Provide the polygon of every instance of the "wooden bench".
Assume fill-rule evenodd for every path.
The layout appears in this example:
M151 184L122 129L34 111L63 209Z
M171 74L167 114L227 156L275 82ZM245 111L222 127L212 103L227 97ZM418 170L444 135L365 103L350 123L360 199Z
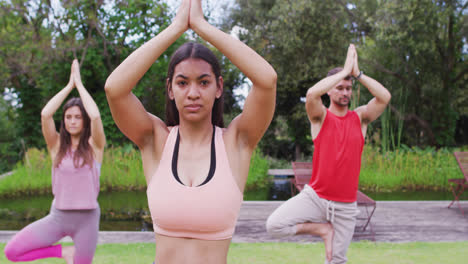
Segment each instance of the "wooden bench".
M461 207L459 201L459 199L461 195L468 186L468 152L454 152L454 155L456 159L464 178L456 178L448 179L452 193L453 193L454 197L453 201L449 204L448 208L449 208L456 202L460 211L462 212L462 215L464 215L464 212Z
M375 234L372 227L371 220L376 208L376 202L365 194L358 190L357 195L357 206L366 209L360 212L362 213L356 218L359 220L363 220L365 223L357 228L361 231L365 231L369 227L373 240L375 240ZM309 183L312 173L312 162L292 162L294 177L291 181L299 193L304 187L305 185ZM292 195L296 195L295 191Z

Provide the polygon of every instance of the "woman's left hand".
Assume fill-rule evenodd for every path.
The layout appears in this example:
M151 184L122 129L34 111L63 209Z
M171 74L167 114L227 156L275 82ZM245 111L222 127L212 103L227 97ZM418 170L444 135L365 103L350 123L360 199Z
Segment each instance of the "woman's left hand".
M74 59L72 65L72 72L74 81L76 85L82 84L80 73L80 68L79 63L77 59Z
M178 10L175 18L173 21L174 24L176 24L180 26L183 32L185 32L189 27L190 6L190 4L191 0L182 0L182 2Z
M191 0L190 12L189 21L189 25L191 29L193 29L201 22L205 21L205 19L203 13L201 0Z

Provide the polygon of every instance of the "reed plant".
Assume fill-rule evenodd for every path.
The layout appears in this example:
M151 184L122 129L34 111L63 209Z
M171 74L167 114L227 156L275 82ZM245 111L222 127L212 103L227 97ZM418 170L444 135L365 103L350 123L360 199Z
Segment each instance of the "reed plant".
M50 188L51 184L51 160L47 152L32 148L26 152L22 163L17 164L12 175L5 177L0 180L0 196L7 197L14 197L35 194L39 195L51 192Z
M365 147L362 159L362 164L360 178L360 189L375 191L410 190L445 190L449 189L448 182L448 178L461 178L463 177L453 155L453 150L443 149L436 150L431 148L426 149L412 148L400 148L394 151L387 151L382 153L380 149L369 145Z
M246 183L245 190L248 191L253 190L266 189L269 185L271 181L268 175L269 163L268 158L264 157L260 150L257 147L252 155L250 164L248 177Z
M26 195L43 195L52 193L51 184L51 159L46 151L33 148L27 151L22 162L17 164L12 175L7 176L0 180L0 197L20 197ZM143 174L140 154L130 146L129 147L107 148L104 153L100 179L101 191L123 191L146 190L146 182Z
M366 145L363 153L360 180L360 189L378 192L401 190L437 190L444 191L449 189L447 178L463 178L453 154L453 149L442 149L436 150L432 148L425 149L402 147L393 151L383 152L378 146ZM51 194L51 161L46 151L35 149L28 149L23 161L17 165L13 174L0 179L0 197L20 197L24 195L40 195ZM125 147L107 148L104 155L100 180L102 192L121 191L145 191L147 186L142 168L140 153L131 146ZM245 188L246 192L256 192L256 190L267 190L271 182L271 178L267 175L272 161L257 149L253 154L247 182ZM280 164L288 164L284 162Z
M9 198L14 198L26 195L43 195L52 193L51 184L51 161L47 151L33 148L28 150L23 161L16 166L14 173L0 180L0 197ZM122 147L114 147L106 148L101 169L100 184L101 192L124 191L146 191L147 185L143 172L140 153L130 145ZM257 189L267 189L270 182L267 172L270 164L257 148L252 156L248 179L246 185L246 191L254 191Z
M145 190L147 185L143 172L140 152L134 149L131 145L126 145L128 146L110 148L106 149L101 170L101 177L100 181L101 185L101 191L122 191Z

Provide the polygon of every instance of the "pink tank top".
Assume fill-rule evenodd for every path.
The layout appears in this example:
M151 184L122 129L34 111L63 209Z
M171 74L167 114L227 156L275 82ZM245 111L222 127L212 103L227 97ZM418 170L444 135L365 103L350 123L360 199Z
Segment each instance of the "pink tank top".
M341 202L352 202L356 201L361 163L361 156L364 144L364 139L359 118L356 112L352 111L348 111L346 115L342 117L338 116L327 110L327 114L319 133L314 141L313 166L312 176L309 184L320 198Z
M181 183L177 175L177 163L179 140L178 126L172 128L166 142L158 169L152 177L147 190L148 203L152 218L155 233L167 236L176 237L192 238L204 240L220 240L232 238L243 197L232 174L228 160L222 135L222 129L215 126L211 147L211 164L207 178L200 186L192 187L186 186Z
M62 210L94 209L99 207L97 200L100 188L99 181L101 164L96 161L93 162L93 166L85 165L83 167L75 168L73 161L72 152L68 152L64 157L58 167L53 166L52 173L52 189L54 197L53 204L55 208Z

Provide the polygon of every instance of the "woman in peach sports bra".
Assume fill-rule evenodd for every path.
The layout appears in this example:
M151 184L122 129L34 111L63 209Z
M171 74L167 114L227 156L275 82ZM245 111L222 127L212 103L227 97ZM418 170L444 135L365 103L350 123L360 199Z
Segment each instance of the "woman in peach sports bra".
M276 91L276 72L261 56L244 44L212 26L204 19L200 0L183 0L175 18L170 26L132 53L107 79L105 89L114 120L124 134L138 146L141 152L144 172L148 185L147 194L157 243L155 262L167 264L175 263L210 264L226 263L227 255L240 207L252 153L271 121L274 111ZM140 79L161 54L189 28L218 49L250 79L253 84L244 106L243 112L232 121L227 128L223 128L223 82L218 61L213 53L203 45L192 43L183 44L171 57L166 82L166 117L165 121L147 112L132 90Z

